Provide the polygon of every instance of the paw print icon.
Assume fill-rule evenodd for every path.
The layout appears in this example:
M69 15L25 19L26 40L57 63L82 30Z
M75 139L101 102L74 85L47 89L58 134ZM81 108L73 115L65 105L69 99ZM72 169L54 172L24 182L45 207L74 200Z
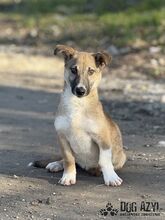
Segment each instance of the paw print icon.
M100 213L102 216L107 216L108 215L108 211L106 209L102 209L101 208Z
M118 211L118 209L113 209L110 211L110 215L113 216L117 215Z
M114 208L112 204L109 202L106 204L106 207L102 209L100 209L99 214L101 214L103 216L107 216L109 214L112 216L116 216L119 211L119 210Z
M106 206L107 211L110 212L113 208L112 204L111 203L107 203Z

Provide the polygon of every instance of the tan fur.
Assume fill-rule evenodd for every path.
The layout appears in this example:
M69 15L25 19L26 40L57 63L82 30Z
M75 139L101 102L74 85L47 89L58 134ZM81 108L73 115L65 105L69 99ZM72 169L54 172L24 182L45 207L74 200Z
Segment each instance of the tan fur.
M101 79L101 74L102 66L96 66L96 62L93 55L89 53L83 52L79 52L75 51L74 55L72 58L65 62L65 72L64 70L65 84L64 91L62 95L55 121L55 125L58 135L63 135L64 143L65 144L61 143L63 157L65 162L66 169L69 169L72 173L71 169L75 170L75 162L85 169L90 170L98 167L99 157L99 148L106 149L112 148L112 161L115 169L119 169L124 165L126 158L125 154L123 150L122 140L119 128L112 120L104 111L100 102L98 98L98 94L97 87ZM70 78L73 77L69 70L73 66L77 65L78 71L82 80L86 77L85 74L88 67L95 69L95 73L90 77L90 81L93 86L88 96L82 98L78 98L71 93L69 85ZM89 157L89 160L85 158L84 154L81 154L81 146L85 148L84 143L86 141L88 146L90 140L91 154L86 156ZM66 128L60 125L60 118L62 123L66 124ZM78 144L78 149L74 145ZM71 50L72 54L73 56L73 50ZM72 138L74 140L72 143ZM68 54L68 47L67 52Z
M71 147L70 148L69 144L66 139L63 135L59 135L59 139L61 148L62 156L63 154L64 164L64 170L65 168L66 172L69 172L74 170L74 172L76 172L75 161L75 160Z
M63 177L60 181L61 184L66 185L70 185L76 183L76 171L75 162L84 169L98 175L101 169L103 173L105 184L116 186L120 185L122 181L115 172L114 170L122 168L126 160L126 157L124 152L120 130L116 124L104 111L101 102L99 101L97 88L101 79L103 67L110 62L111 58L107 53L103 52L94 54L85 52L79 52L67 46L61 45L56 45L55 54L62 53L65 59L64 82L64 90L61 97L55 121L55 126L59 139L63 159L64 169ZM80 84L88 82L91 91L86 96L79 98L72 93L70 83L74 80L75 75L71 73L71 68L76 66ZM89 74L90 69L94 70L94 74Z

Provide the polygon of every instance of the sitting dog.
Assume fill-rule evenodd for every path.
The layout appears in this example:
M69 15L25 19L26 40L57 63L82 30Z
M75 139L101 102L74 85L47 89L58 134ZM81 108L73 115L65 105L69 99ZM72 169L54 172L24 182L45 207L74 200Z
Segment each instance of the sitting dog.
M49 163L49 161L36 161L30 164L37 167L45 167L51 172L57 172L63 170L63 175L59 182L61 185L71 185L76 183L76 163L82 168L96 175L102 172L105 184L108 186L120 186L123 180L116 174L115 170L122 168L126 160L126 156L123 149L122 139L120 131L117 125L104 111L98 96L98 86L102 76L102 71L105 66L109 64L111 60L111 56L105 52L92 53L80 52L68 46L62 45L57 45L53 54L63 54L65 64L64 75L64 86L54 124L55 128L57 132L61 149L62 158L54 162Z

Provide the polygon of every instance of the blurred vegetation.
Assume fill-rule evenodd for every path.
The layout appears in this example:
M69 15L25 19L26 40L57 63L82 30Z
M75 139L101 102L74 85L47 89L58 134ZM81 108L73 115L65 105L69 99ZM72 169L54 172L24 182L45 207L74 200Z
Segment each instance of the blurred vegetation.
M0 19L7 19L16 23L18 28L26 28L32 31L32 35L39 35L42 39L44 43L61 43L68 42L73 43L82 47L98 47L98 45L105 47L112 44L119 46L119 47L139 44L143 46L147 44L154 45L160 44L165 46L165 0L93 0L89 1L85 0L0 0Z

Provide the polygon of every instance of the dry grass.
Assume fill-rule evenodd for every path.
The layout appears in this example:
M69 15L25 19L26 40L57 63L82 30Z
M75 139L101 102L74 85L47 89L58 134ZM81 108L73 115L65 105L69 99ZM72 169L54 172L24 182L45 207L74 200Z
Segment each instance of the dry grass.
M0 61L1 59L0 68L0 80L1 84L8 86L9 85L14 85L15 87L28 88L35 89L50 90L57 91L62 85L62 81L63 75L61 74L63 71L63 63L60 59L54 58L46 57L38 55L37 56L20 54L13 54L15 53L8 54L0 53Z

